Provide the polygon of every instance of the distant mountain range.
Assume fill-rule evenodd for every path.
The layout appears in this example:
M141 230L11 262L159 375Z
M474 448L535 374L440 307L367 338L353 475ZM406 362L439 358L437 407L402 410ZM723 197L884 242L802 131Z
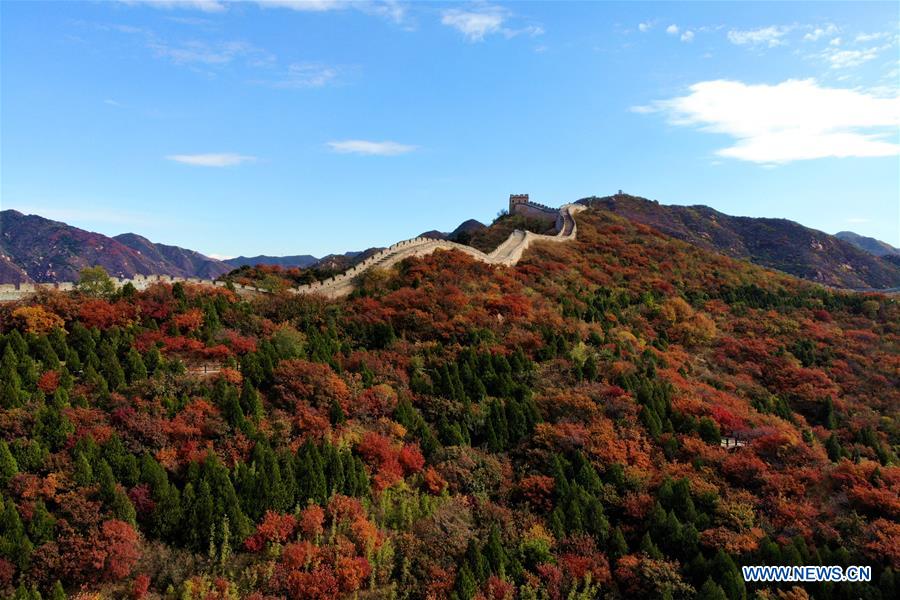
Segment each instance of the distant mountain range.
M285 268L306 268L312 266L320 260L313 255L298 255L278 257L274 256L259 255L252 257L247 257L241 256L223 260L223 262L235 268L243 266L255 266L261 264L279 266Z
M784 219L733 217L706 206L685 206L663 205L647 199L622 194L614 196L584 198L579 203L610 211L696 245L831 286L849 288L894 288L900 286L900 250L878 240L849 232L830 235ZM216 278L237 268L261 264L292 268L346 269L376 252L379 248L330 255L320 258L311 255L239 257L225 260L214 259L192 250L156 243L132 232L109 237L35 215L26 215L14 210L0 211L0 283L77 281L81 268L101 264L112 276L130 277L136 274L163 274L188 277ZM475 220L467 220L451 232L429 231L421 235L466 243L487 226Z
M191 250L154 243L136 234L127 233L112 238L35 215L25 215L15 210L0 211L0 252L3 256L0 266L0 278L6 283L21 281L28 282L76 281L83 267L101 265L112 275L118 277L130 277L136 274L163 274L187 277L215 278L231 270L230 266Z
M884 242L871 237L864 236L848 231L842 231L835 234L836 237L849 243L871 254L881 257L900 257L900 249L894 247Z
M665 205L646 199L625 194L612 196L584 198L580 203L610 211L701 247L827 285L844 288L892 288L900 286L900 263L875 254L861 244L819 231L785 219L740 217L730 216L703 205L689 206ZM888 247L892 247L873 239L857 236Z

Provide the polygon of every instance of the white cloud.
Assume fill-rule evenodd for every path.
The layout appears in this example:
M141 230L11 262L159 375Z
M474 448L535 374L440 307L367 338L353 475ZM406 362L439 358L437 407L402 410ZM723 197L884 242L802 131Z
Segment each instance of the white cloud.
M679 33L679 28L676 24L671 24L666 28L666 32L671 35L675 35Z
M650 21L646 22L643 22L638 25L638 28L640 32L644 33L649 31L653 28L654 24L654 22Z
M819 57L829 62L832 69L843 69L856 67L876 58L882 49L875 47L857 50L840 50L834 47L830 47L821 53L820 52Z
M834 38L829 41L829 45L834 46L838 46L842 44L842 39L839 37L835 37L837 38Z
M833 24L828 24L823 27L816 27L810 32L804 35L804 41L816 41L823 37L832 35L838 32L838 28Z
M167 9L187 9L198 10L209 13L222 12L227 10L226 3L220 0L119 0L120 3L131 5L146 5L154 8Z
M406 17L406 9L404 5L396 0L253 0L255 4L265 9L286 9L302 12L324 12L352 8L364 13L381 17L399 24L404 22ZM250 0L117 0L121 3L131 5L140 5L162 9L192 9L210 13L227 11L232 5L244 2L250 3Z
M153 38L147 44L158 57L167 58L177 64L201 64L209 66L228 64L238 58L245 58L254 62L265 63L274 61L274 57L267 52L245 42L235 41L212 43L196 40L190 40L176 45Z
M752 46L765 45L771 48L785 43L781 38L790 31L791 27L773 26L758 29L742 31L738 30L730 30L727 35L728 39L734 44L739 45L750 45Z
M884 98L850 89L826 88L811 80L788 80L775 85L750 85L739 81L719 80L701 82L690 86L688 95L655 102L651 106L635 107L636 112L663 112L674 125L699 127L703 131L728 135L735 140L734 144L716 151L716 155L765 164L774 164L828 157L878 157L900 155L900 146L895 141L897 129L900 125L900 96Z
M297 11L320 12L342 9L348 6L349 2L345 0L256 0L256 3L265 8L285 8Z
M287 89L318 88L329 84L335 81L340 73L338 68L317 63L292 63L280 78L268 81L258 81L254 83L263 83L276 88Z
M193 166L212 167L218 168L239 165L243 163L256 161L256 157L243 155L232 153L210 153L206 154L185 154L171 155L164 157L168 160L174 161L179 163Z
M482 41L486 35L500 32L506 16L506 11L500 7L486 6L476 11L469 11L457 9L450 9L443 12L441 21L444 25L452 27L459 31L470 41Z
M213 259L222 261L230 259L235 257L232 255L225 255L217 253L208 253L204 255Z
M681 34L680 40L683 42L692 42L695 36L694 32L689 30L688 30Z
M442 24L456 29L463 34L466 39L471 42L483 41L486 36L493 34L501 34L507 38L511 38L520 35L538 36L544 34L544 29L537 25L529 25L518 28L512 28L505 26L511 16L510 12L503 7L485 4L477 6L471 10L451 9L443 10L441 20Z
M103 102L108 105L118 107L122 106L121 103L115 100L111 99L105 99Z
M391 141L384 141L380 142L361 140L346 140L342 141L332 141L326 144L336 153L387 156L393 156L408 153L417 149L417 146L403 144Z
M855 39L855 42L860 43L864 43L878 40L889 36L890 34L886 32L878 32L869 34L864 33L858 34Z

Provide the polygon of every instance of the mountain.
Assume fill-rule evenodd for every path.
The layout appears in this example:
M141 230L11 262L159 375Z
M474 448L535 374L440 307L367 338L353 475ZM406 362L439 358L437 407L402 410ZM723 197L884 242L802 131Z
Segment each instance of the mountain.
M900 249L894 247L886 243L875 238L860 235L856 233L848 231L842 231L835 234L836 237L849 243L864 251L879 257L890 256L896 256L900 257Z
M380 247L375 247L360 251L352 251L341 254L330 254L323 257L316 262L313 266L318 269L325 270L344 270L349 268L371 256L383 249Z
M86 295L35 297L28 309L0 303L0 598L50 598L237 598L311 600L408 598L507 599L795 599L896 598L896 569L900 568L900 464L897 441L900 400L900 297L831 289L687 243L607 210L579 212L576 240L534 244L514 267L490 266L454 249L412 258L359 281L358 293L336 299L279 293L253 298L202 286L185 296L167 287L125 295L109 307ZM847 583L744 583L739 564L867 564L872 581ZM281 268L244 270L268 279ZM511 221L503 218L490 227L504 233Z
M580 203L610 211L706 249L715 250L732 257L743 259L806 279L834 287L883 289L900 286L900 265L873 255L842 239L785 219L740 217L730 216L703 205L689 206L664 205L647 199L620 193L614 196L584 198Z
M76 281L82 268L97 265L103 266L111 275L118 277L130 277L136 274L164 274L176 276L212 278L229 271L229 266L190 250L153 243L136 234L125 234L112 238L35 215L26 215L15 210L0 210L0 252L6 259L0 262L0 282L9 283L31 280L37 282Z
M307 268L313 265L320 260L313 255L273 256L260 255L252 257L248 257L240 256L222 261L234 268L243 266L270 265L274 265L286 268Z
M151 259L165 269L176 270L201 278L214 279L230 270L230 266L221 261L207 257L195 251L169 245L154 243L143 237L133 233L119 234L113 238L144 256Z
M431 230L420 234L419 237L426 237L439 239L456 241L462 243L468 243L474 233L485 230L486 226L482 223L474 219L469 219L462 223L451 232L441 232L437 230Z

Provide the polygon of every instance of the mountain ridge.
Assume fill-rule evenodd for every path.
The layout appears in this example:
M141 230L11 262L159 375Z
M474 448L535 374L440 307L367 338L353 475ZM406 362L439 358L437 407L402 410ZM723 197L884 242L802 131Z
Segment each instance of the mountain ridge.
M698 246L829 286L852 289L887 289L900 287L900 251L880 241L850 232L831 235L786 219L731 216L704 205L668 205L636 196L621 194L615 196L582 198L578 203L607 210ZM193 250L153 242L133 232L109 237L35 215L28 215L9 209L0 212L0 283L74 281L84 266L101 265L112 275L119 277L154 274L214 279L241 267L263 265L302 269L313 268L337 271L349 268L380 250L376 248L317 257L309 255L239 257L223 260L213 259ZM428 231L421 236L470 244L489 227L470 218L451 232ZM867 247L873 243L886 254L879 255Z
M805 279L834 287L854 289L882 289L900 286L900 265L873 255L840 238L787 219L775 218L731 216L704 205L668 205L625 193L612 196L583 198L577 202L594 207L600 207L706 249L716 250L730 257L742 259Z
M900 257L900 248L897 248L887 243L872 237L864 236L851 231L841 231L834 234L837 238L841 239L873 255L881 257L889 256Z

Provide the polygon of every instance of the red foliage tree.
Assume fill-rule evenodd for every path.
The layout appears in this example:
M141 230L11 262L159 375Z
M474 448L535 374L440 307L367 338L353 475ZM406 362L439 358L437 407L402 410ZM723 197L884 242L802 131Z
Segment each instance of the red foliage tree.
M107 520L101 526L100 540L93 550L102 567L102 572L108 580L117 580L126 577L131 571L140 556L139 538L138 534L130 524L119 520Z

